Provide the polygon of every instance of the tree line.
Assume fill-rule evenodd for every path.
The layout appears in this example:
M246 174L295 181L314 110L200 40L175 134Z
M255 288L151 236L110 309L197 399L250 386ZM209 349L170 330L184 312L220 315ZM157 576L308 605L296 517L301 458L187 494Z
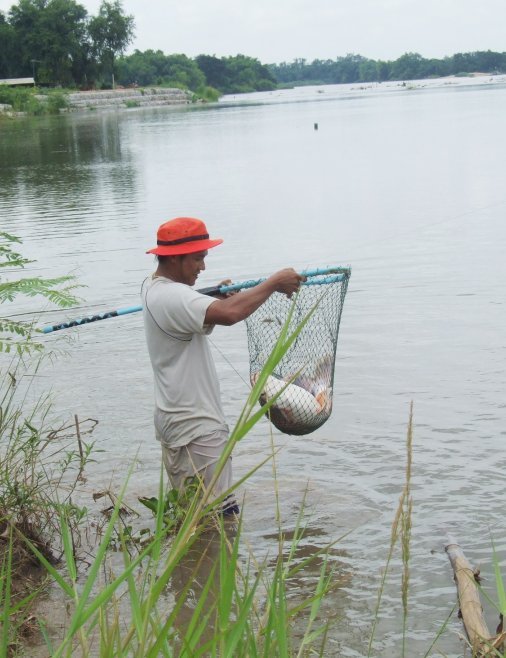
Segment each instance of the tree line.
M406 53L393 61L375 60L352 54L332 60L315 60L310 63L303 59L297 59L290 63L264 65L257 59L241 55L220 58L202 54L193 59L180 55L165 55L161 50L140 52L136 50L133 55L120 57L118 61L118 78L122 84L174 84L196 90L205 85L213 87L223 93L235 93L272 90L278 87L306 84L330 84L418 79L456 75L465 75L476 72L497 73L506 73L506 53L487 51L460 53L441 59L426 59L417 53Z
M135 27L134 16L124 14L121 0L102 0L97 16L89 15L85 7L74 0L18 0L7 13L0 12L0 78L33 77L39 85L85 88L107 88L116 84L145 86L150 85L178 86L202 93L210 88L222 93L235 93L272 90L279 86L292 86L302 84L328 84L415 79L479 72L506 72L506 53L487 51L460 53L441 59L426 59L417 53L406 53L394 61L375 60L352 54L332 60L313 60L297 59L290 63L263 65L258 59L242 55L219 57L202 54L192 59L183 54L166 55L160 50L135 51L129 55L123 54L133 40Z
M134 17L124 13L121 0L102 0L97 16L89 15L85 7L74 0L20 0L6 13L0 11L0 78L34 77L38 85L89 88L106 88L115 85L157 85L176 86L198 91L210 86L222 93L275 89L277 83L269 68L256 59L242 55L219 58L202 54L192 60L183 54L166 55L160 50L135 51L132 55L121 56L133 40L135 26Z
M102 0L97 16L90 16L84 6L73 0L20 0L6 13L0 11L0 78L34 77L38 84L89 87L112 81L115 68L115 60L134 39L134 18L124 13L121 0Z
M277 88L277 82L271 71L257 59L241 55L219 58L207 55L200 55L192 60L183 54L166 55L160 50L149 50L142 52L136 49L133 54L119 58L117 64L118 81L123 85L154 85L175 86L190 89L200 93L205 87L210 87L222 93L235 93L271 90Z
M309 63L304 59L297 59L290 63L273 64L268 66L280 85L308 84L333 84L363 82L381 82L389 80L399 80L420 79L453 75L464 75L476 72L506 73L506 52L499 53L490 51L460 53L440 59L427 59L416 53L406 53L393 61L386 61L369 59L359 55L351 54L331 60L315 60Z

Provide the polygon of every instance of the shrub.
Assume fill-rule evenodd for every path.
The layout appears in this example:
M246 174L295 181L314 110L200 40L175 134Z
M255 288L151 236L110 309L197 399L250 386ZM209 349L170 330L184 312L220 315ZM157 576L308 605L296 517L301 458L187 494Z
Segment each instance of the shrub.
M206 86L197 88L196 94L197 98L203 99L208 102L214 102L218 101L221 94L218 90L210 86Z
M68 101L66 95L59 91L50 93L47 98L46 107L47 111L51 114L58 114L62 110L67 109L69 106Z

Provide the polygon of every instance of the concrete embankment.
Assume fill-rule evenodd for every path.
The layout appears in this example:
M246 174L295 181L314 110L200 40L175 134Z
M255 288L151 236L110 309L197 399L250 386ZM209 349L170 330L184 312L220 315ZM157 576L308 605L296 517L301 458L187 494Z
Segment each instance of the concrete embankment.
M66 96L70 109L76 110L83 109L96 109L110 107L134 107L190 104L194 95L191 92L175 88L168 88L150 87L148 88L124 89L79 92L71 93Z
M68 93L63 92L62 104L50 109L51 113L70 111L82 111L109 108L153 107L169 105L173 106L189 104L195 102L196 98L192 92L175 88L150 87L146 88L122 89L95 91L85 91ZM48 105L57 95L41 94L34 94L32 98L39 104L41 111L35 112L31 107L29 111L16 111L11 104L0 103L0 116L7 117L21 117L30 114L43 114L48 109Z

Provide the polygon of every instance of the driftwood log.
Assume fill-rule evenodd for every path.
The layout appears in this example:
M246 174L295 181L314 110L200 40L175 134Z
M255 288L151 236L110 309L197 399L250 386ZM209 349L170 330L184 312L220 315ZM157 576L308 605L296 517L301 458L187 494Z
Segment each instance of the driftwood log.
M461 617L470 644L472 648L472 654L474 658L489 657L502 655L498 653L506 638L506 632L502 631L502 622L497 630L497 635L491 635L483 616L483 610L480 599L478 585L478 576L479 572L473 569L460 546L453 537L449 537L445 549L448 555L454 574L454 579L456 583Z

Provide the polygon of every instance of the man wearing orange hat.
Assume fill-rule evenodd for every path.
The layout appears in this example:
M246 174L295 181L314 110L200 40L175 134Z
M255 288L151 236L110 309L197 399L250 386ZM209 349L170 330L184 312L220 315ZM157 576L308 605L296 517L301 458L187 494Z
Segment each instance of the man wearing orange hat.
M216 464L228 439L228 428L222 409L218 378L207 339L216 324L229 326L245 319L264 303L273 292L280 292L290 296L297 290L304 278L289 267L277 272L255 287L237 294L217 299L200 293L192 289L200 272L205 270L205 259L210 249L222 243L223 239L210 239L205 225L200 219L181 217L162 224L157 231L157 246L147 252L157 255L158 267L154 274L144 281L142 289L144 323L148 350L154 374L155 390L155 408L154 417L156 436L162 445L163 460L173 488L181 489L187 478L199 474L206 487L212 478ZM218 497L232 485L232 468L229 460L214 488L213 497ZM227 514L239 512L233 495L223 501L223 512Z

